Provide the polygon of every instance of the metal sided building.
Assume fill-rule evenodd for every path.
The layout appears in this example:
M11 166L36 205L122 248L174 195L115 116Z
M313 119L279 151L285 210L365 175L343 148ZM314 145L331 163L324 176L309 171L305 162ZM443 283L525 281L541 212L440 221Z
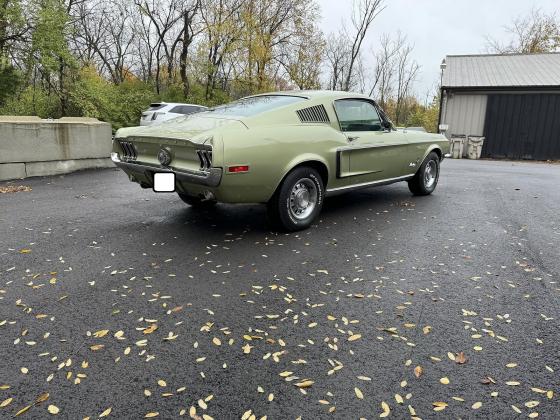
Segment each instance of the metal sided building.
M485 136L485 141L482 150L482 157L497 158L545 160L560 160L560 52L539 54L476 55L451 55L446 57L442 64L442 77L440 119L440 127L447 137L462 135L471 136Z

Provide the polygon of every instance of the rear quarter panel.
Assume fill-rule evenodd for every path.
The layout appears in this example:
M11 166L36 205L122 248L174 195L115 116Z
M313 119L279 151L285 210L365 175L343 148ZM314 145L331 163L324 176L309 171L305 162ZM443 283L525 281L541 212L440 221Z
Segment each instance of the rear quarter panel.
M449 152L449 143L445 136L438 134L433 134L409 131L407 134L408 142L411 148L413 156L417 159L419 159L418 166L426 158L428 154L435 150L438 150L442 157Z
M245 131L234 133L230 131L223 136L223 154L224 174L220 188L220 196L223 201L232 202L265 202L269 200L286 174L296 166L305 162L314 161L320 162L328 168L328 184L336 177L336 149L346 143L346 137L328 125L322 124L292 125L283 125L257 126ZM250 165L250 171L246 173L228 173L228 167L235 165Z

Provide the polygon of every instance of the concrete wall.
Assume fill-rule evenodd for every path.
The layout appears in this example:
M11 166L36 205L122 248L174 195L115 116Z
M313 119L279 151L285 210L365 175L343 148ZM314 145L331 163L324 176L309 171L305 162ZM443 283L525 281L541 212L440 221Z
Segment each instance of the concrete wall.
M94 118L64 118L57 120L43 120L37 117L22 117L0 116L0 180L23 178L33 176L53 175L70 172L81 169L113 166L109 158L110 154L112 133L110 124L101 122Z

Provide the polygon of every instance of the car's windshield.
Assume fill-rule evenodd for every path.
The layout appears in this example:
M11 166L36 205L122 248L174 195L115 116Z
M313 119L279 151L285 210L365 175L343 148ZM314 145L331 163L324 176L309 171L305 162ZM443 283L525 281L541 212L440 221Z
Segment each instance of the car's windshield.
M223 115L243 116L245 117L257 115L274 109L306 100L305 98L296 96L280 95L265 95L255 97L245 98L225 105L219 106L209 110L208 112Z

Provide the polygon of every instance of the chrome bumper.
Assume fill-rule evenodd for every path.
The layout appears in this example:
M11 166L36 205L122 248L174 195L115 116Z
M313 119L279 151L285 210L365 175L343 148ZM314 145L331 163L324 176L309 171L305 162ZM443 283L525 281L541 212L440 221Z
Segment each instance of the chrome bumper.
M174 173L177 180L184 182L211 187L216 187L220 184L223 172L221 168L210 168L205 170L195 171L181 171L174 169L132 162L121 161L117 153L111 153L111 158L115 165L124 170L131 173L139 173L145 175L149 175L149 178L152 178L152 174L156 172L161 173Z

